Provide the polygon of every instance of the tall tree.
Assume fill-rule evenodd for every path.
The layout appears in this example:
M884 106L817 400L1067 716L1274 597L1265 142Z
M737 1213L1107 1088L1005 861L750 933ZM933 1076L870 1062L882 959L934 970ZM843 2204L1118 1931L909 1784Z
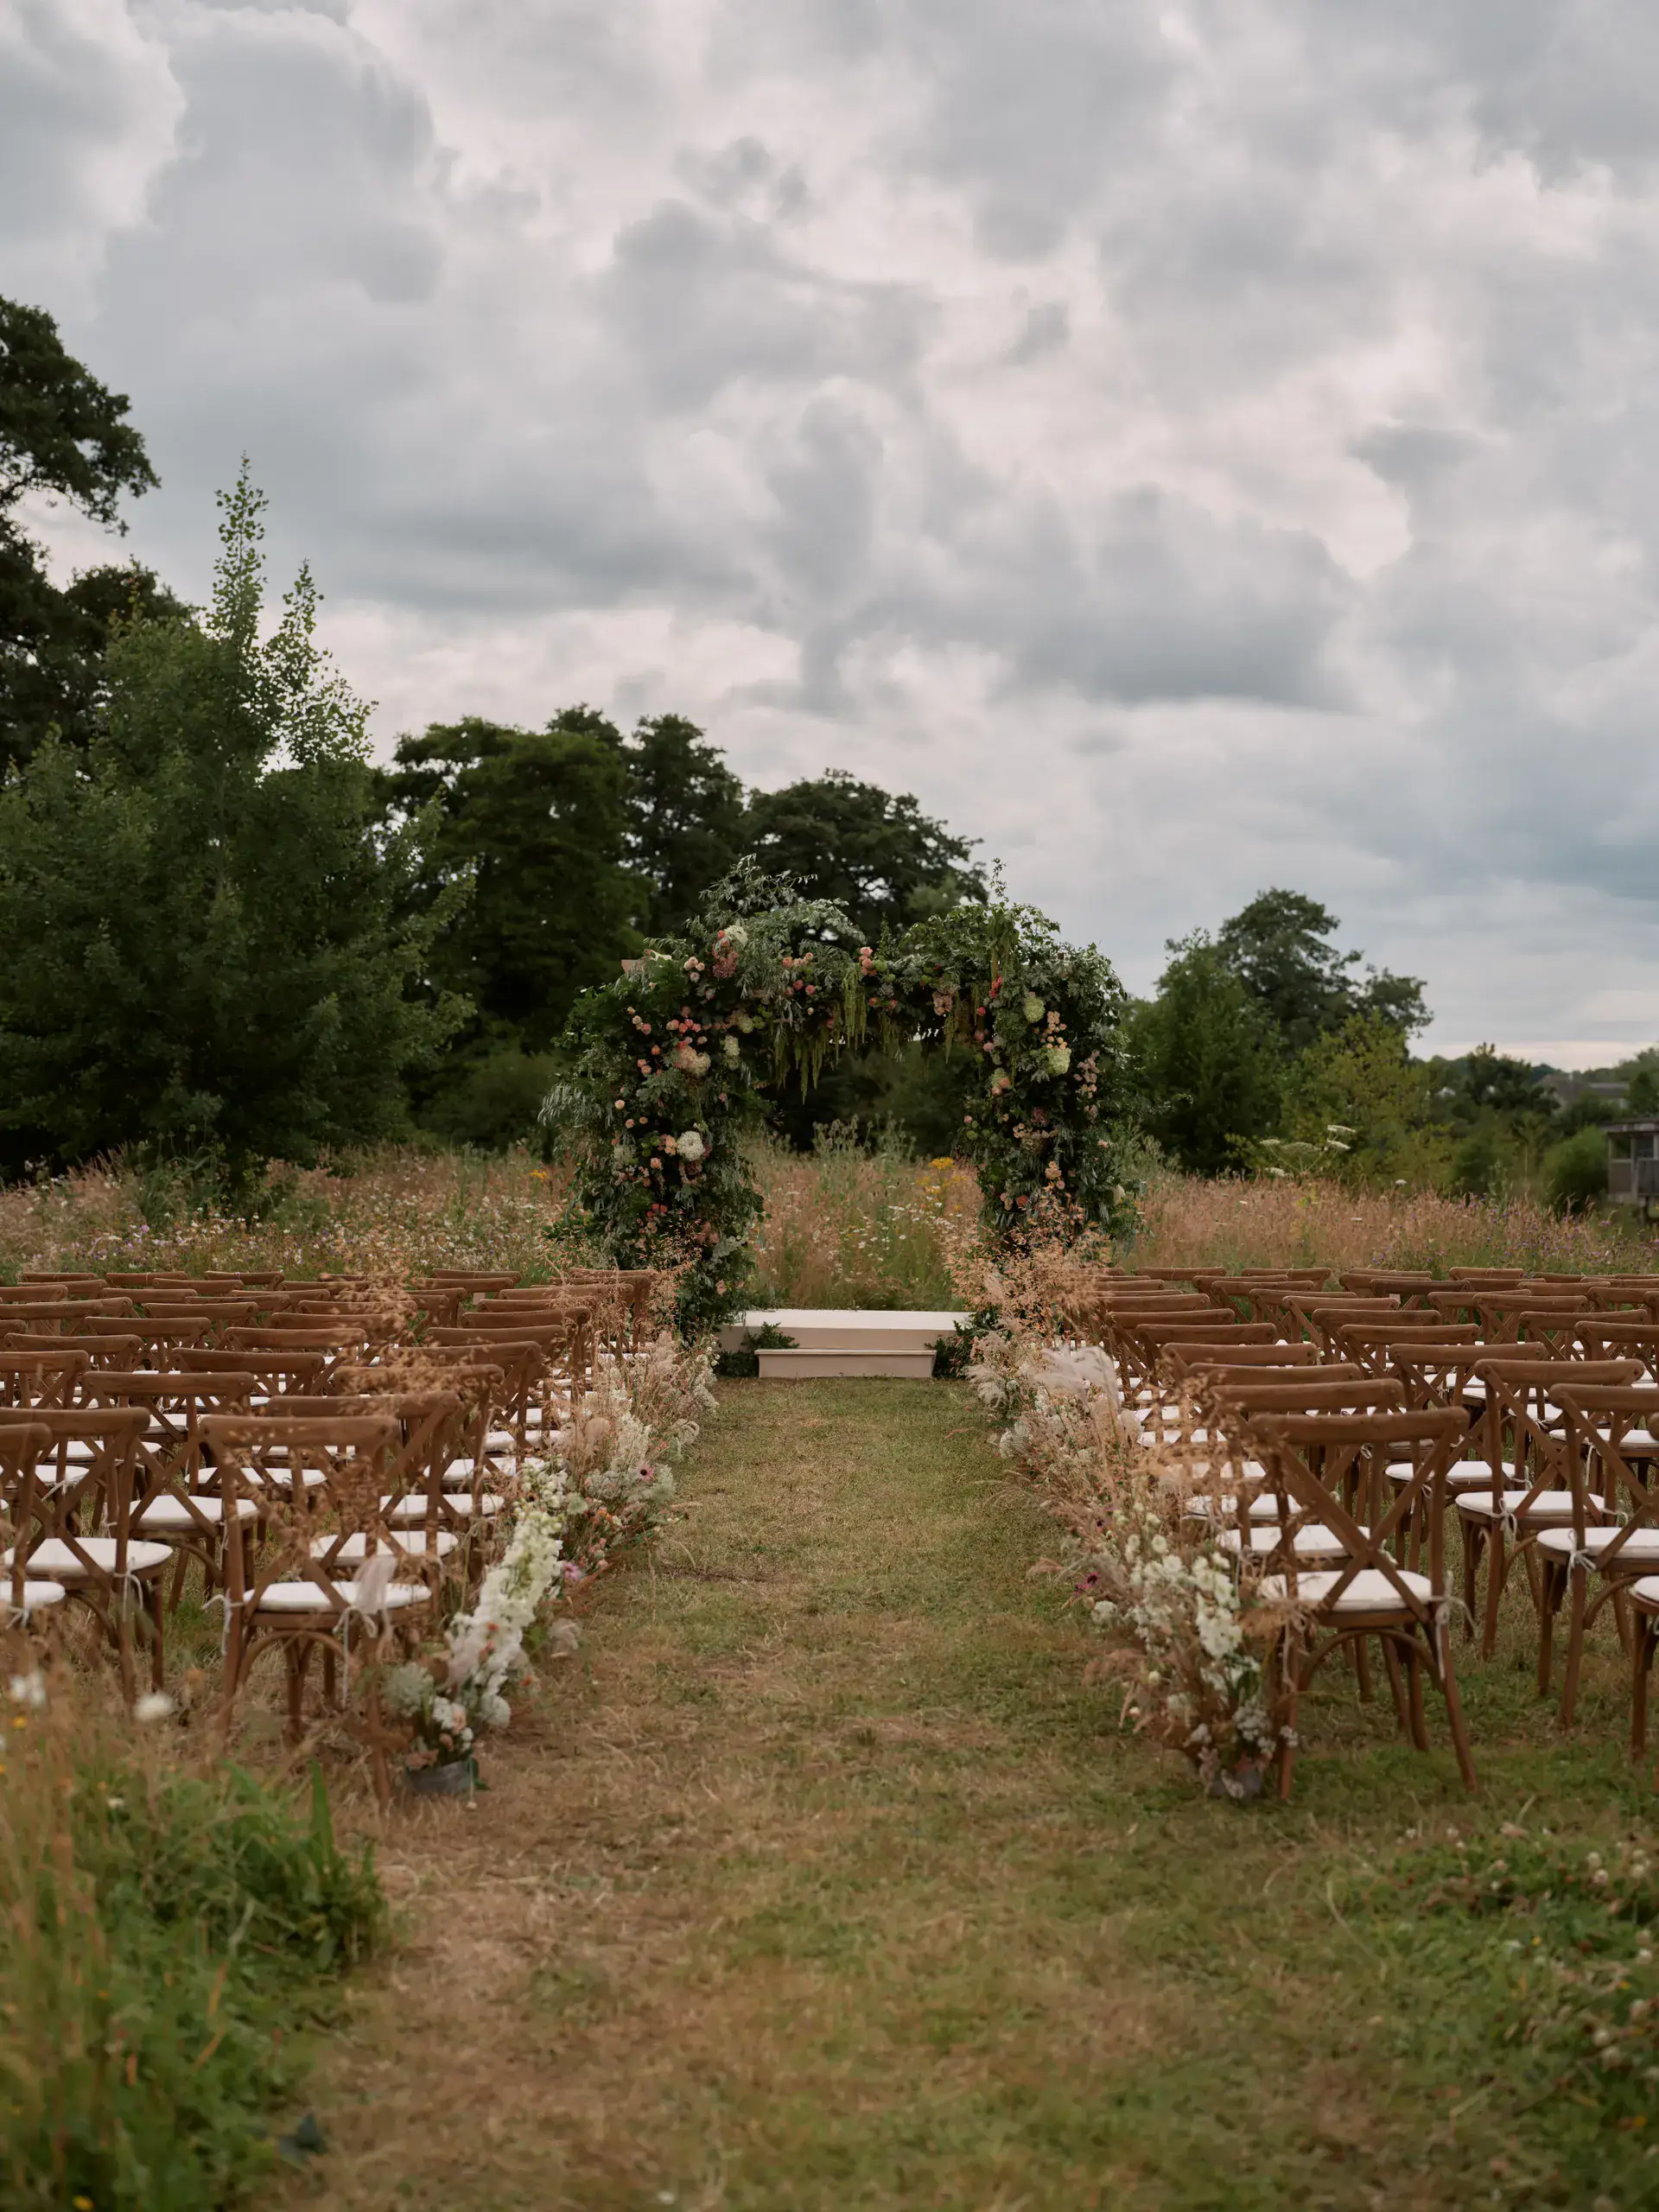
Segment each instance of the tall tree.
M418 865L423 823L384 836L375 804L361 705L333 671L315 641L315 590L302 569L271 635L262 643L262 507L245 471L223 507L214 593L204 616L132 623L111 645L107 715L85 752L48 737L0 797L0 1160L73 1161L120 1147L215 1156L234 1179L270 1156L305 1162L323 1147L394 1135L404 1122L404 1071L435 1051L459 1010L412 996L438 916L400 921L397 910Z
M1200 932L1167 946L1173 957L1160 977L1156 997L1135 1009L1130 1039L1148 1101L1147 1127L1171 1157L1188 1172L1213 1175L1242 1166L1254 1141L1275 1128L1284 1076L1279 1034L1269 1014L1207 935Z
M1368 969L1363 979L1353 973L1363 959L1358 952L1340 953L1329 941L1340 923L1319 901L1281 888L1264 891L1220 927L1215 940L1218 951L1274 1022L1287 1052L1301 1052L1319 1039L1339 1032L1357 1014L1375 1014L1407 1036L1424 1027L1429 1019L1419 980Z
M54 319L44 311L0 297L0 769L28 759L51 729L78 744L88 741L104 700L103 657L115 620L182 613L179 604L138 564L96 568L61 588L52 583L40 548L22 528L19 511L27 494L62 501L105 527L124 530L118 511L121 495L139 496L157 484L139 432L125 420L130 402L104 386L63 347Z
M641 720L623 749L627 770L628 859L648 893L640 920L647 936L676 933L700 909L710 887L729 870L743 845L744 786L696 724L675 714Z
M921 810L913 795L895 795L832 769L819 779L798 781L776 791L751 793L745 826L745 847L769 874L791 876L804 893L840 905L874 944L884 925L895 929L988 895L984 873L971 859L974 841L962 839Z
M420 897L431 905L458 880L473 880L473 899L442 931L433 952L436 983L472 1000L476 1015L465 1043L474 1051L505 1043L529 1053L544 1052L556 1037L579 990L613 978L620 958L639 949L635 921L642 888L626 866L628 778L619 732L590 708L565 709L538 732L470 717L401 740L381 788L399 819L430 804L438 809L440 827Z

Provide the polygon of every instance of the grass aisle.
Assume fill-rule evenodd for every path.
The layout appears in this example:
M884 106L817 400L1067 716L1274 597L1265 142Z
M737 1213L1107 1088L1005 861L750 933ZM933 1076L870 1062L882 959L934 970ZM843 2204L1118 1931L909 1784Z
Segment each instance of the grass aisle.
M1305 1774L1288 1811L1206 1802L1159 1756L1115 1732L1116 1697L1081 1683L1085 1646L1052 1589L1027 1577L1047 1538L1036 1509L1007 1487L967 1393L936 1383L728 1384L682 1484L688 1516L657 1557L601 1592L582 1656L489 1770L496 1786L474 1813L435 1808L398 1817L384 1859L406 1930L401 1950L355 1991L353 2027L321 2055L315 2085L331 2150L289 2198L348 2208L702 2208L708 2212L844 2212L844 2208L1390 2207L1591 2202L1556 2174L1557 2149L1528 2137L1519 2081L1492 2087L1451 1964L1395 1943L1344 1902L1346 1881L1415 1815L1467 1820L1446 1755L1426 1761L1370 1738ZM1515 1802L1554 1754L1529 1751ZM1598 1789L1620 1772L1597 1757Z

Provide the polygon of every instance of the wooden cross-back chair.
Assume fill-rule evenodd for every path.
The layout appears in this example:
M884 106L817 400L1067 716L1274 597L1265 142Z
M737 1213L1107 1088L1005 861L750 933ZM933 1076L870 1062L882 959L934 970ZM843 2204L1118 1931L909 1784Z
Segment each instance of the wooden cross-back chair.
M143 1344L138 1335L102 1337L94 1335L8 1333L0 1323L0 1349L22 1353L34 1352L82 1353L91 1367L136 1368L142 1359Z
M1445 1573L1445 1470L1463 1443L1464 1424L1459 1413L1404 1409L1363 1414L1257 1414L1249 1423L1254 1449L1267 1470L1264 1489L1277 1503L1274 1547L1261 1556L1250 1595L1282 1618L1268 1662L1281 1669L1293 1707L1331 1653L1350 1646L1358 1659L1369 1637L1381 1643L1398 1718L1418 1750L1429 1749L1421 1686L1425 1673L1441 1694L1460 1775L1470 1791L1478 1784L1457 1686L1446 1616L1452 1604ZM1413 1471L1380 1520L1362 1526L1341 1500L1344 1483L1331 1475L1361 1459L1406 1460ZM1344 1550L1338 1564L1309 1568L1298 1549L1297 1532L1311 1524L1324 1527ZM1414 1517L1427 1529L1427 1573L1403 1564L1401 1531ZM1286 1738L1280 1751L1280 1794L1288 1796L1294 1754L1294 1738Z
M1475 1308L1484 1337L1491 1346L1547 1344L1565 1356L1571 1356L1578 1322L1589 1309L1583 1299L1561 1300L1522 1299L1504 1295L1496 1299L1480 1298Z
M1573 1525L1577 1448L1569 1443L1554 1394L1566 1376L1585 1387L1633 1385L1643 1378L1638 1361L1574 1362L1529 1357L1522 1345L1476 1363L1473 1379L1484 1388L1484 1407L1478 1431L1490 1481L1459 1491L1455 1499L1464 1543L1464 1602L1472 1620L1480 1560L1488 1560L1481 1653L1489 1658L1496 1648L1501 1596L1516 1557L1522 1560L1535 1604L1541 1602L1532 1558L1538 1536L1545 1528Z
M1344 1293L1359 1296L1392 1295L1398 1298L1402 1311L1421 1310L1428 1293L1440 1286L1440 1279L1427 1271L1365 1268L1342 1273L1338 1279Z
M1253 1343L1183 1334L1165 1341L1160 1346L1160 1373L1178 1387L1186 1376L1236 1371L1297 1370L1321 1364L1319 1349L1311 1343Z
M569 1335L561 1327L537 1329L526 1325L517 1331L504 1322L497 1331L461 1326L434 1329L424 1341L434 1353L459 1360L474 1359L494 1364L502 1370L502 1388L493 1404L494 1421L488 1423L477 1447L480 1457L522 1449L528 1444L533 1413L537 1433L543 1428L550 1399L550 1379L553 1361L560 1351L569 1351ZM506 1432L507 1445L489 1443L496 1433L495 1421Z
M1580 1317L1574 1333L1576 1345L1585 1358L1630 1357L1642 1360L1650 1376L1659 1377L1659 1319L1647 1315L1637 1319L1624 1312L1603 1310Z
M376 1510L388 1533L384 1543L359 1531L347 1537L343 1553L329 1548L333 1539L318 1535L313 1545L335 1566L360 1564L372 1551L390 1549L397 1555L399 1570L417 1569L436 1594L444 1578L445 1564L473 1535L470 1517L452 1516L448 1508L444 1484L462 1442L464 1411L461 1393L446 1389L371 1389L357 1394L345 1389L321 1398L288 1397L278 1408L267 1408L255 1417L289 1424L330 1425L352 1417L387 1420L397 1425L397 1445L385 1460ZM290 1448L287 1455L290 1493L296 1471L327 1478L327 1460L321 1450L309 1453Z
M1205 1343L1217 1350L1226 1346L1271 1347L1277 1335L1270 1323L1211 1322L1193 1316L1135 1322L1111 1333L1111 1347L1126 1384L1134 1391L1154 1382L1165 1344L1176 1342Z
M1393 1315L1341 1322L1332 1331L1332 1348L1336 1356L1353 1360L1371 1373L1389 1372L1391 1346L1417 1339L1444 1344L1461 1338L1472 1347L1478 1342L1478 1330L1472 1323L1456 1329L1429 1311L1402 1311Z
M383 1806L391 1796L386 1751L394 1737L380 1714L379 1667L430 1619L431 1589L421 1573L400 1574L398 1548L379 1505L400 1442L399 1424L393 1418L336 1414L333 1418L217 1417L203 1422L203 1444L219 1471L223 1496L250 1498L270 1516L267 1539L254 1554L244 1541L240 1519L231 1516L226 1557L226 1630L221 1726L228 1739L237 1701L254 1666L267 1651L281 1652L287 1680L287 1733L291 1743L304 1735L306 1680L313 1654L322 1653L324 1704L334 1708L337 1668L344 1677L337 1715L368 1751L377 1794ZM319 1463L321 1482L283 1486L277 1478L291 1453ZM360 1714L351 1707L353 1657L364 1693ZM373 1548L352 1557L353 1536Z
M1232 1312L1236 1318L1249 1320L1269 1320L1282 1327L1286 1300L1293 1295L1318 1292L1322 1286L1284 1275L1264 1277L1244 1275L1222 1276L1211 1279L1205 1286L1211 1301Z
M516 1471L503 1466L501 1454L489 1446L497 1411L507 1400L511 1385L504 1366L484 1348L457 1348L444 1361L430 1388L448 1390L460 1402L454 1434L435 1455L437 1526L460 1534L467 1546L462 1571L470 1582L482 1561L485 1537L519 1489ZM409 1487L407 1482L401 1496L388 1495L383 1507L391 1525L413 1527L425 1525L427 1490ZM357 1382L367 1382L376 1401L389 1395L373 1383L372 1370L337 1370L333 1382L342 1401L351 1397Z
M77 1407L0 1410L0 1426L43 1427L48 1432L45 1454L35 1463L38 1510L33 1536L25 1535L27 1577L61 1583L67 1600L86 1610L115 1653L124 1693L130 1703L135 1693L131 1622L137 1605L142 1603L151 1637L151 1686L159 1690L164 1679L164 1620L161 1582L172 1555L166 1545L135 1535L132 1527L135 1457L147 1422L143 1408L130 1407ZM19 1544L0 1563L11 1575Z
M9 1563L3 1585L6 1627L12 1631L29 1629L41 1616L48 1618L66 1603L66 1585L44 1575L29 1574L28 1559L49 1535L48 1510L39 1485L38 1467L50 1453L53 1435L48 1425L22 1420L0 1421L0 1535Z
M1303 1336L1318 1344L1327 1356L1335 1356L1335 1331L1344 1324L1397 1317L1401 1310L1397 1298L1333 1298L1324 1293L1296 1293L1288 1294L1282 1303L1285 1333L1291 1337Z
M1659 1452L1659 1389L1649 1382L1620 1386L1580 1382L1587 1364L1580 1363L1554 1388L1564 1422L1573 1504L1569 1525L1541 1529L1535 1540L1540 1576L1539 1694L1547 1696L1552 1678L1554 1618L1570 1598L1570 1627L1560 1717L1565 1726L1573 1719L1585 1636L1598 1613L1611 1599L1619 1620L1621 1642L1630 1644L1624 1597L1631 1586L1659 1571L1659 1494L1651 1479ZM1642 1722L1645 1730L1645 1682Z
M319 1395L334 1363L326 1351L296 1349L285 1344L276 1349L184 1348L179 1351L175 1363L180 1371L207 1376L246 1372L255 1378L250 1404L279 1401L289 1394Z
M225 1503L219 1493L214 1470L201 1462L200 1421L218 1414L247 1414L256 1378L246 1370L213 1373L92 1370L83 1380L82 1402L93 1406L137 1406L147 1417L135 1451L130 1526L135 1537L170 1546L175 1563L168 1606L175 1611L182 1593L188 1564L193 1558L201 1566L206 1593L222 1581ZM254 1519L254 1507L244 1504L245 1518Z
M120 1297L76 1300L14 1300L0 1310L0 1319L7 1328L40 1333L59 1333L82 1329L91 1322L129 1318L132 1311L131 1300Z
M12 1343L0 1350L0 1407L25 1408L37 1405L62 1408L73 1403L91 1361L84 1349L63 1347L51 1340L32 1347L22 1347Z

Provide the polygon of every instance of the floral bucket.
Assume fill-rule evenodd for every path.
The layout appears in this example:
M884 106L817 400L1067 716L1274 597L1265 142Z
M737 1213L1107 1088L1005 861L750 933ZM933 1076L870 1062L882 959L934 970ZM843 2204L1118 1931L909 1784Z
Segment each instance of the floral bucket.
M404 1784L413 1794L429 1796L471 1796L478 1786L476 1762L470 1758L416 1768L406 1767L404 1771Z

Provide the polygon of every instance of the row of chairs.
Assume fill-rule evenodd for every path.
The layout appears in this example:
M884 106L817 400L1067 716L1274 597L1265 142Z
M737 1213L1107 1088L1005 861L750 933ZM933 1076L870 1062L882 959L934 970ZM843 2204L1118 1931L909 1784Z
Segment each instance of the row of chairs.
M374 1283L331 1286L327 1300L267 1313L257 1326L242 1312L211 1316L212 1342L169 1343L165 1367L109 1364L111 1343L130 1357L135 1339L86 1333L81 1313L73 1330L7 1332L0 1306L0 1494L10 1535L3 1560L13 1626L39 1631L72 1603L91 1614L115 1655L128 1697L137 1692L136 1626L148 1630L151 1686L164 1682L166 1622L194 1564L204 1596L224 1609L224 1709L226 1726L256 1659L275 1648L285 1656L289 1734L301 1732L308 1662L321 1651L324 1697L369 1743L378 1788L388 1784L372 1669L359 1669L368 1703L359 1713L339 1692L354 1647L382 1656L429 1624L446 1595L465 1600L514 1492L520 1455L552 1448L602 1344L630 1358L644 1346L654 1281L596 1271L584 1281L523 1287L505 1277L454 1277L416 1287L446 1295L397 1304Z
M1421 1677L1440 1687L1465 1781L1474 1783L1446 1624L1458 1615L1471 1628L1484 1564L1484 1651L1495 1648L1502 1594L1521 1564L1538 1614L1540 1694L1550 1691L1554 1624L1564 1609L1570 1616L1561 1717L1573 1718L1586 1631L1603 1606L1611 1607L1631 1662L1632 1751L1641 1751L1659 1604L1659 1489L1649 1490L1659 1445L1653 1278L1599 1282L1599 1308L1574 1295L1571 1314L1534 1315L1547 1301L1520 1281L1502 1285L1497 1312L1551 1323L1528 1335L1486 1335L1495 1308L1485 1283L1463 1282L1434 1304L1433 1279L1329 1292L1321 1279L1248 1278L1252 1319L1240 1318L1240 1297L1211 1298L1217 1281L1092 1279L1066 1315L1074 1332L1104 1345L1116 1362L1131 1421L1175 1453L1188 1512L1214 1517L1262 1596L1285 1608L1294 1654L1280 1656L1303 1684L1333 1649L1351 1649L1363 1688L1367 1642L1380 1643L1403 1721L1422 1743ZM1453 1521L1462 1534L1462 1594L1447 1586L1446 1530Z

